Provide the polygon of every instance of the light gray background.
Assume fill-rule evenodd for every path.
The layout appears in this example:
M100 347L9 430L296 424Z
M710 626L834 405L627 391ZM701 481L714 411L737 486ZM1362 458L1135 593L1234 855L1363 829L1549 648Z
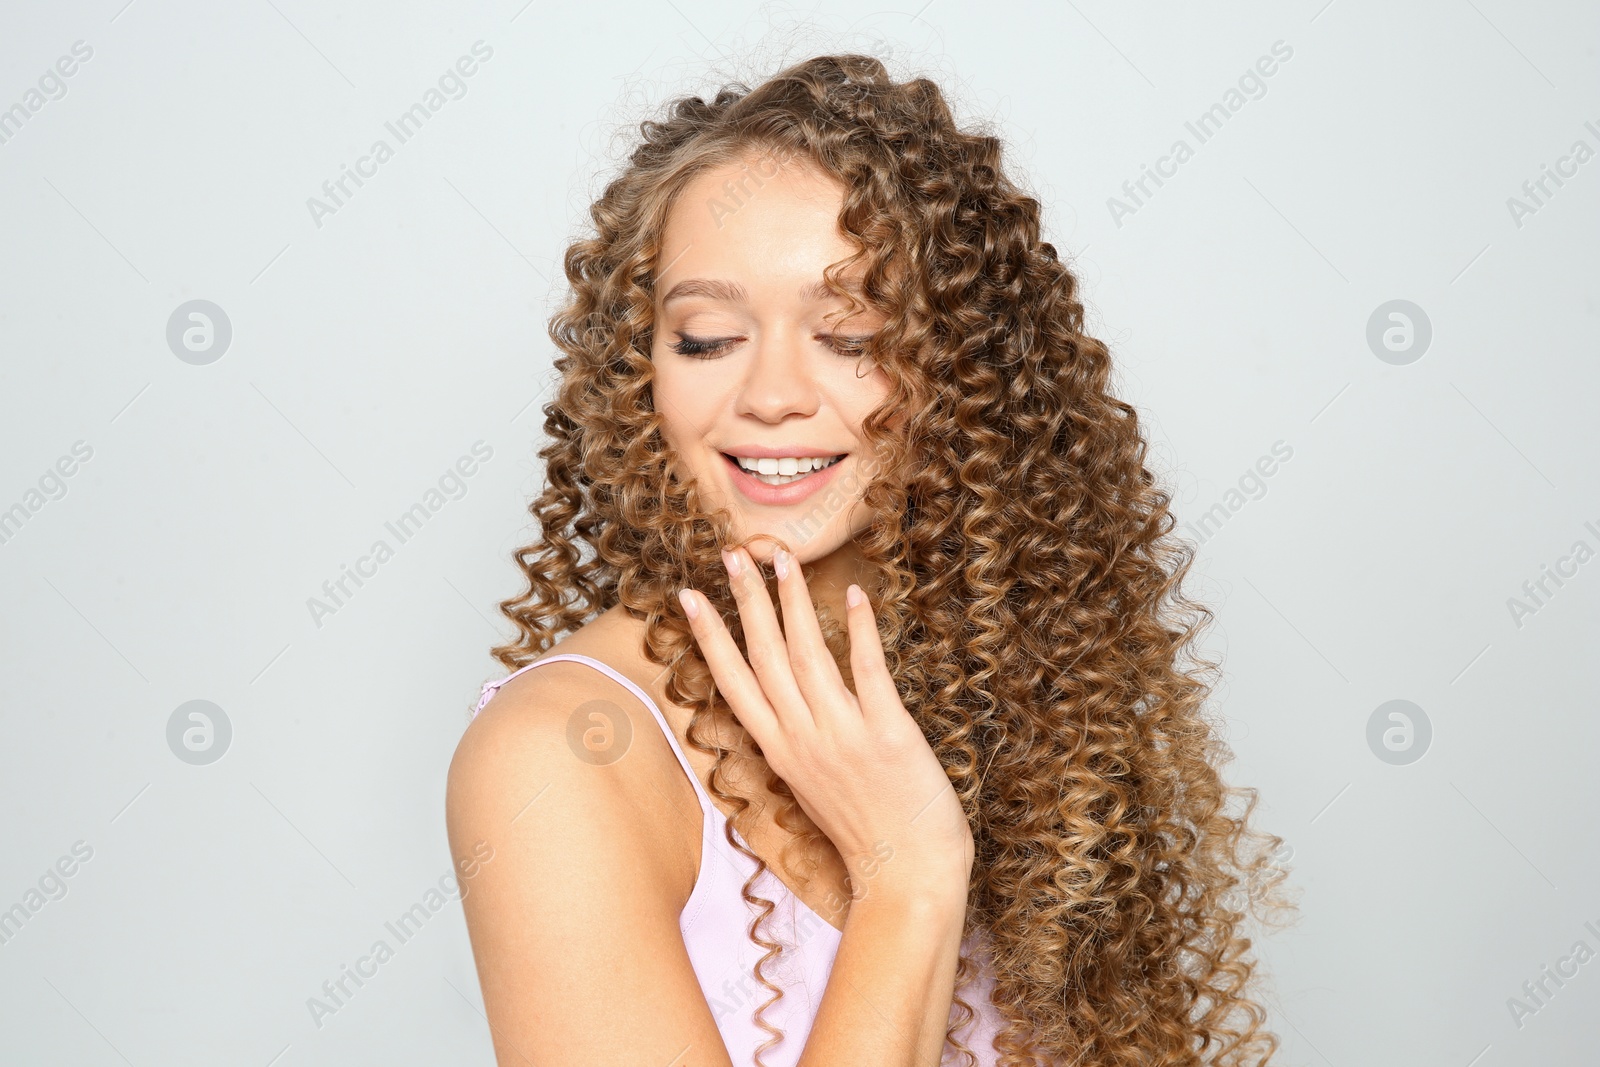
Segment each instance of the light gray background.
M1440 2L1177 5L928 3L863 15L842 2L800 9L685 0L630 4L202 2L6 5L0 50L0 108L12 107L80 39L94 52L1 148L0 510L18 504L80 439L93 454L0 548L4 588L1 909L17 905L79 840L93 854L0 950L0 1059L9 1064L492 1063L466 931L453 899L320 1028L306 1004L449 872L442 808L445 769L504 627L493 603L521 587L508 555L524 538L552 348L544 333L563 250L635 122L666 97L830 49L857 48L940 79L964 116L998 122L1016 174L1044 201L1049 238L1080 270L1094 331L1111 344L1185 521L1193 524L1281 440L1293 454L1204 541L1192 589L1219 613L1207 646L1227 656L1215 704L1237 753L1228 779L1262 790L1257 823L1286 837L1304 914L1297 928L1258 940L1287 1065L1577 1064L1597 1055L1600 963L1588 962L1519 1026L1507 1001L1600 927L1593 644L1600 615L1600 562L1589 561L1519 624L1507 602L1581 540L1600 550L1594 419L1600 160L1590 160L1519 226L1507 202L1581 140L1600 149L1600 11L1581 3ZM345 205L316 225L306 204L481 39L494 55ZM364 552L479 439L494 455L337 613L314 622L306 601ZM166 738L173 710L197 698L222 707L234 732L224 757L201 767L177 759ZM219 304L233 327L230 348L206 366L180 361L165 340L170 315L194 298ZM1368 317L1397 298L1422 307L1433 337L1421 359L1394 366L1367 345ZM1368 746L1368 718L1394 698L1415 702L1432 726L1423 758L1394 766ZM1281 39L1294 53L1206 144L1185 129ZM1197 151L1120 226L1107 203L1182 137Z

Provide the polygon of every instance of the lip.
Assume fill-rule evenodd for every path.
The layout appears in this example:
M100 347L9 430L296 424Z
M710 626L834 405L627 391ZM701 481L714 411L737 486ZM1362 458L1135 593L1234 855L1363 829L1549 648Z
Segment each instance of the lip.
M827 447L806 444L786 446L766 446L746 445L722 447L718 450L725 454L749 458L824 457L844 454Z
M823 470L814 472L799 480L780 486L769 485L752 476L727 454L718 453L730 470L732 483L745 497L754 503L769 506L782 506L793 505L813 495L831 482L839 470L852 457L846 452L841 459ZM755 458L763 458L757 453L741 451L737 454ZM835 453L817 452L812 455ZM787 455L796 454L791 450Z

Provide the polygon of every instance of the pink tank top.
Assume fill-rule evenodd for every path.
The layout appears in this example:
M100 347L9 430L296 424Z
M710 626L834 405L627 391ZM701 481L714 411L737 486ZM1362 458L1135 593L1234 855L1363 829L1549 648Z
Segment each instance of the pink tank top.
M565 660L588 664L628 689L651 713L696 792L702 812L701 860L694 887L679 916L680 930L698 981L735 1067L755 1067L755 1050L771 1036L754 1022L755 1010L773 994L755 979L755 963L764 952L745 933L758 910L743 900L741 889L757 864L729 845L723 833L727 818L715 805L686 758L675 735L654 701L635 683L599 660L573 653L549 655L483 687L474 717L505 682L536 666ZM763 1018L784 1033L783 1039L762 1054L767 1067L793 1067L801 1053L818 1010L842 934L778 880L769 867L752 886L752 891L775 905L761 929L769 939L783 943L783 953L766 964L766 978L784 991L782 998L767 1008ZM1002 1022L989 997L993 982L981 939L963 941L963 952L976 955L982 971L960 994L975 1014L957 1034L983 1067L993 1067L998 1057L991 1043ZM947 1043L944 1064L961 1063ZM735 829L734 836L748 848L748 843ZM952 1004L951 1022L959 1010Z

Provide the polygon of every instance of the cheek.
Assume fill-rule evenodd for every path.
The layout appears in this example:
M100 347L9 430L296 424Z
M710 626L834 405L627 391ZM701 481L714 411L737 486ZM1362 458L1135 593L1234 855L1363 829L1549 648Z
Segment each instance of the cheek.
M660 432L666 444L680 457L688 472L706 473L715 464L721 462L720 457L707 443L712 440L724 407L724 400L713 383L690 375L671 375L656 379L652 386L652 400L660 419Z
M661 419L663 435L671 446L681 450L688 444L702 435L702 412L696 410L696 390L689 388L678 376L658 375L651 388L653 405Z
M876 370L862 379L852 379L846 392L840 394L846 401L852 424L858 436L860 427L868 415L883 403L892 391L892 383L882 370ZM888 421L889 427L897 427L903 420L903 412L893 412Z

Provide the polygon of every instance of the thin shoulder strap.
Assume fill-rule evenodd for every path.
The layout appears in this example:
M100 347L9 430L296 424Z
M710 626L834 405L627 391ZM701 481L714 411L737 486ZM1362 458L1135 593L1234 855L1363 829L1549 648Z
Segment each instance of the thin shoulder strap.
M481 710L500 687L527 670L553 662L568 661L584 663L606 675L629 690L649 711L666 738L678 762L694 788L704 814L709 814L712 806L710 797L686 757L673 731L659 708L650 696L631 680L605 663L585 655L574 653L564 653L549 656L527 664L503 678L484 684L474 716Z

